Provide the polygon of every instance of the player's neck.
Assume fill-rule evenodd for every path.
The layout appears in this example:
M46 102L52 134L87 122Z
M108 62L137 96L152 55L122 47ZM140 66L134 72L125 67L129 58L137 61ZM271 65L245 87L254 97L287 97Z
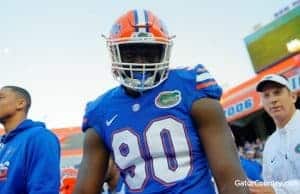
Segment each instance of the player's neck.
M136 98L140 97L142 94L142 92L139 92L128 88L123 86L121 86L125 88L124 89L127 95L132 96L130 97Z

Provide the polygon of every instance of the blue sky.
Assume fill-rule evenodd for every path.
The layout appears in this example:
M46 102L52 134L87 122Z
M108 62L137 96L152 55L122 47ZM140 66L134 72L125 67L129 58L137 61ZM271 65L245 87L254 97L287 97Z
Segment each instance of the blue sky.
M110 71L110 62L104 40L101 38L101 34L107 34L115 20L129 9L140 8L150 9L157 15L164 20L170 33L176 35L172 55L171 66L192 66L198 63L204 64L216 78L219 83L226 89L234 86L254 76L243 38L253 32L253 26L259 23L263 25L271 21L275 12L296 0L282 0L222 1L200 0L183 1L159 0L104 1L96 0L85 1L73 0L50 0L44 1L0 0L0 87L13 84L27 88L32 95L33 105L29 116L36 120L46 121L49 127L63 127L80 125L82 116L86 102L96 97L117 84L112 78Z

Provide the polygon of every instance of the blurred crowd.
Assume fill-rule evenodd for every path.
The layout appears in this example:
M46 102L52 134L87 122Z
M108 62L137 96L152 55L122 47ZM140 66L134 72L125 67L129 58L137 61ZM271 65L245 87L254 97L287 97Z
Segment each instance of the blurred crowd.
M262 155L265 143L265 141L261 140L258 137L255 142L250 142L246 141L244 145L245 146L240 146L238 147L239 155L245 158L252 160L254 160L260 163L261 165L262 159Z

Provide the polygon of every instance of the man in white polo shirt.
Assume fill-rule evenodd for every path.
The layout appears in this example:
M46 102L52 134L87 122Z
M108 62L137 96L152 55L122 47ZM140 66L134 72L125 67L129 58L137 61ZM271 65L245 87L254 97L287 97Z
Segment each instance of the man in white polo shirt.
M249 187L252 194L257 194L261 193L266 194L300 194L300 111L296 109L295 104L297 98L297 94L292 89L287 79L281 75L271 74L263 77L259 82L255 90L260 93L262 103L265 111L271 116L275 123L277 129L268 139L265 145L263 156L263 174L264 184L255 184Z

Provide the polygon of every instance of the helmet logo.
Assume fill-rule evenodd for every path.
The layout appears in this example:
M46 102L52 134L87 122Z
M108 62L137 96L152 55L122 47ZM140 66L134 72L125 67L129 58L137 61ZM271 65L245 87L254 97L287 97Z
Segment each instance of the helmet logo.
M112 35L116 35L119 34L119 33L121 29L121 28L120 24L117 23L113 25L110 32Z
M177 105L181 102L181 92L178 90L174 90L172 91L166 91L160 92L158 96L155 99L155 105L159 108L169 108L173 107Z
M145 32L139 32L139 34L138 32L136 36L139 37L151 37L151 35L149 33Z

